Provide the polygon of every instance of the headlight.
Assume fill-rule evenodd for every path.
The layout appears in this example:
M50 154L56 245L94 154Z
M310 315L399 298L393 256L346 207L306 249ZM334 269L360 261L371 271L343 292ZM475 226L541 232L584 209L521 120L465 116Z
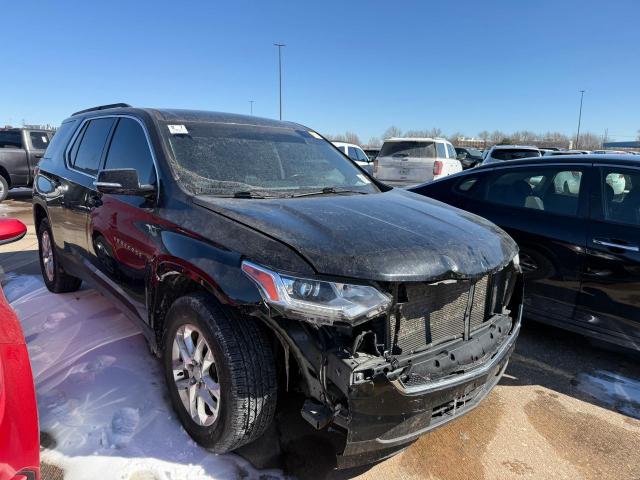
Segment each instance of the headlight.
M243 261L241 267L244 273L256 283L265 301L272 306L280 308L287 314L300 319L318 323L330 325L337 321L341 321L356 325L387 311L391 303L391 298L375 288L371 286L349 284L294 277L278 273L247 261Z

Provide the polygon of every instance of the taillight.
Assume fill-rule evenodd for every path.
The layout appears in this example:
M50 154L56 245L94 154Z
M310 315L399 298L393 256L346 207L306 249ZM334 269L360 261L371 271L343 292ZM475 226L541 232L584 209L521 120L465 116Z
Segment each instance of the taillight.
M433 173L434 175L438 175L442 174L443 166L443 162L439 160L435 160L433 168Z

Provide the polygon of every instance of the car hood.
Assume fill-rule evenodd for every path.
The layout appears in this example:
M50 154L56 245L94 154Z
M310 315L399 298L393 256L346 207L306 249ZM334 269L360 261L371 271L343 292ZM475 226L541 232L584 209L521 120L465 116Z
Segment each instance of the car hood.
M196 196L194 203L276 239L291 247L310 263L317 273L378 281L432 281L448 278L476 277L498 269L509 263L517 252L517 246L505 232L485 219L425 197L398 188L383 193L363 195L333 195L280 199L234 199L209 196Z

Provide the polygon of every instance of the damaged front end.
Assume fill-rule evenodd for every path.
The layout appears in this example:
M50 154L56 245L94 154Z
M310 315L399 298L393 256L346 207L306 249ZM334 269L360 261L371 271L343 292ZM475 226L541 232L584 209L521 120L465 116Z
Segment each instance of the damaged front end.
M325 292L323 299L334 305L345 299L338 297L348 289L346 310L354 314L340 316L326 310L310 317L302 304L293 307L281 298L291 293L293 297L320 287L311 285L293 285L292 281L259 276L274 273L253 264L242 270L259 286L269 308L267 320L289 352L297 359L306 387L307 400L302 411L302 416L318 430L330 425L344 433L345 446L338 458L338 467L345 468L374 462L387 457L406 447L421 435L467 412L476 406L500 380L514 347L520 326L522 295L522 280L516 256L510 263L478 277L445 279L437 282L377 282L372 290L337 287L339 292ZM325 282L334 285L346 285L341 283Z

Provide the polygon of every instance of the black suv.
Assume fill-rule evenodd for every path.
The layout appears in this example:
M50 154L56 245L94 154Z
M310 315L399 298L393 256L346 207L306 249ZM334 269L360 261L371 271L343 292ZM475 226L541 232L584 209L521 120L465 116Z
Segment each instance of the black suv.
M74 291L84 279L121 303L125 312L139 322L154 352L162 358L171 400L185 428L200 443L218 452L230 451L259 437L273 419L280 385L305 394L301 415L319 430L331 425L345 438L338 465L344 467L381 459L406 446L420 435L473 408L501 378L520 327L520 276L516 245L503 231L481 218L403 190L391 189L377 182L316 132L298 124L229 114L192 111L141 109L118 104L81 111L64 121L41 162L34 188L34 210L44 282L52 292Z

